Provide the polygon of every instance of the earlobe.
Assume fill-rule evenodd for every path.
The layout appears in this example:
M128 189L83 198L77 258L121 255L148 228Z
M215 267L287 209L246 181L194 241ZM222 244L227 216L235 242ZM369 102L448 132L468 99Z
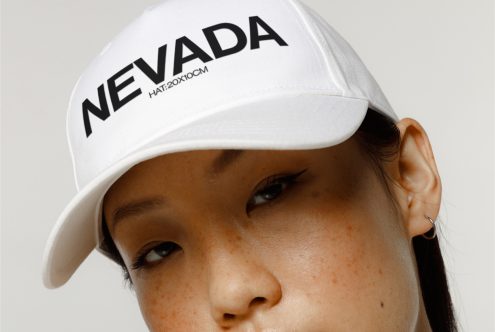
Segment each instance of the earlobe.
M397 195L404 219L406 229L411 238L426 233L432 228L432 224L425 216L430 217L433 221L437 218L439 211L441 200L441 182L436 165L432 149L427 135L424 129L416 120L409 118L405 118L396 123L401 133L401 140L398 161L397 183L401 193Z

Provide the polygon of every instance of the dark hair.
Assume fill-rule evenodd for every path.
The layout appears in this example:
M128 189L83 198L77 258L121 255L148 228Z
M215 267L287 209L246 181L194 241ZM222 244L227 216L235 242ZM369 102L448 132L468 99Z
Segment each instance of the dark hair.
M421 236L416 236L412 240L419 276L421 290L429 323L434 332L454 332L458 330L448 285L445 268L437 237L429 241ZM396 157L400 147L400 131L393 121L389 118L374 110L369 108L363 122L354 135L358 142L360 147L372 161L373 168L384 184L388 194L397 208L397 203L389 185L389 176L384 170L382 163L386 161L391 161ZM106 252L108 256L122 267L125 280L132 284L128 271L112 239L103 215L102 227L103 241L101 248Z

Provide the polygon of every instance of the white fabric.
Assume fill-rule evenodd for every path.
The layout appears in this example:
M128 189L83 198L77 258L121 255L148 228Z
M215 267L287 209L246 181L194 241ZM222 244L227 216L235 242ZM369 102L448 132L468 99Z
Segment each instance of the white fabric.
M378 85L354 51L317 13L296 0L166 0L143 13L111 41L80 77L72 93L67 118L67 134L72 156L78 193L62 213L54 226L45 250L43 279L48 288L58 287L65 283L91 251L97 247L102 197L111 184L128 169L139 162L161 154L187 150L215 148L272 149L305 149L325 147L340 143L356 132L369 106L398 122L397 117ZM198 46L205 62L198 58L185 62L180 73L174 76L177 41L184 36ZM88 110L86 122L92 128L89 136L83 114L90 103L101 109L106 99L108 114L100 119ZM223 52L238 45L247 45L228 55L216 57L213 50L216 39ZM159 48L166 45L164 78L159 75ZM224 28L214 30L215 38L208 41L203 29L225 23ZM188 47L184 47L183 58L194 54ZM118 109L118 103L126 98L130 100ZM143 62L154 72L145 73ZM278 37L263 28L265 23ZM261 39L257 49L252 47L257 39ZM250 31L250 26L258 28L258 34ZM157 80L164 79L157 85L150 76ZM113 90L114 100L109 97Z

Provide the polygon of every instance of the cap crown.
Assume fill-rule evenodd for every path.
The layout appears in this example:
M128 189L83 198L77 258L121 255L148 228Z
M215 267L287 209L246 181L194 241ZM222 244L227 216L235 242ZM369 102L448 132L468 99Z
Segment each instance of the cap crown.
M147 10L113 39L90 65L79 79L72 93L67 118L67 131L78 189L83 187L104 170L127 155L157 140L173 139L174 132L216 112L224 105L260 96L284 92L297 94L314 93L366 99L379 111L396 118L395 114L375 81L354 51L322 18L307 6L295 0L256 0L242 1L220 0L167 0Z

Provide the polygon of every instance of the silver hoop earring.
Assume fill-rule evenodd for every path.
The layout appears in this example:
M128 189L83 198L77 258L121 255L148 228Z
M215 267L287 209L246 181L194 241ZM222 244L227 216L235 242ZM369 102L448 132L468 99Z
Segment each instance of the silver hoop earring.
M427 220L432 224L433 234L429 236L424 235L429 232L429 231L421 235L426 239L431 240L435 238L436 236L436 228L435 221L432 220L429 216L425 215L424 215Z

